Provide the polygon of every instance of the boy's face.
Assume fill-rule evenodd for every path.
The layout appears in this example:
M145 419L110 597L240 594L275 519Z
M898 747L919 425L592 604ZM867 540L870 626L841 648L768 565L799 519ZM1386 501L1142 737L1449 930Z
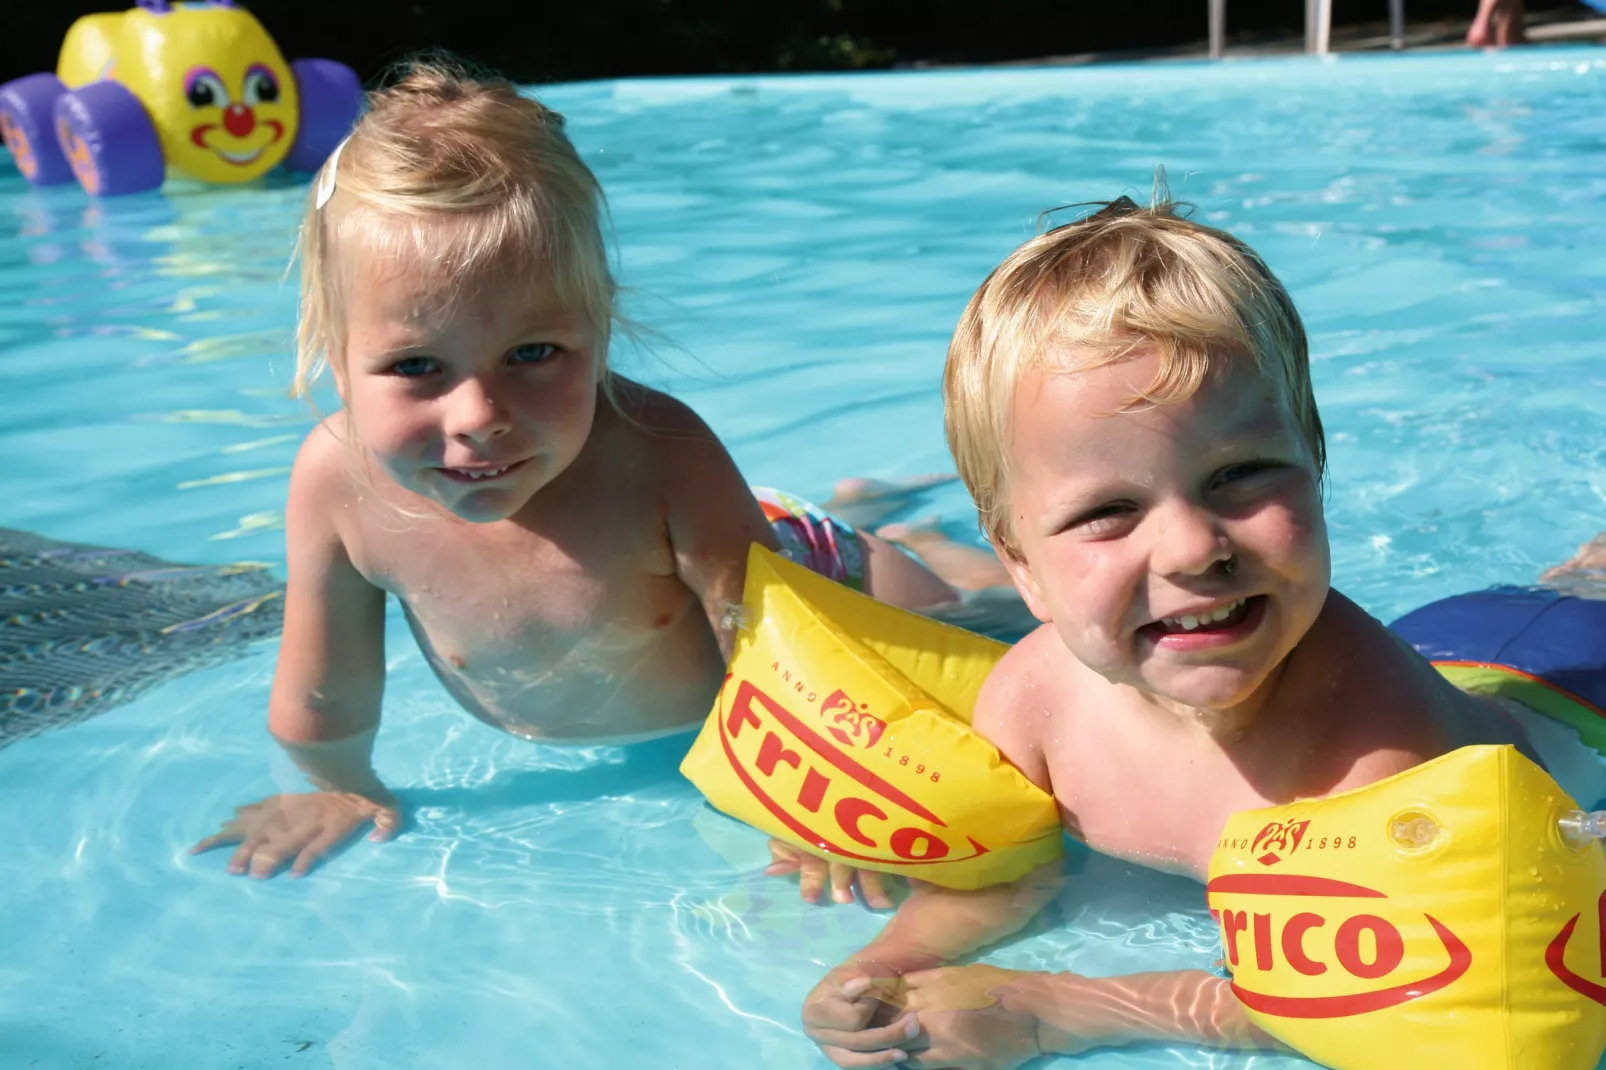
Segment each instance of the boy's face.
M338 383L362 444L396 482L473 523L509 518L577 458L592 428L604 340L548 288L509 284L501 279L455 281L405 270L375 257L359 261L347 303L348 344Z
M1249 358L1236 358L1182 403L1132 406L1132 399L1154 382L1160 356L1144 347L1128 360L1083 371L1032 370L1021 380L1014 402L1008 495L1020 559L1005 561L1034 614L1052 625L1075 657L1112 682L1128 684L1192 709L1228 710L1248 702L1316 620L1329 590L1330 558L1315 466L1292 415ZM1061 354L1063 367L1077 368L1075 351Z

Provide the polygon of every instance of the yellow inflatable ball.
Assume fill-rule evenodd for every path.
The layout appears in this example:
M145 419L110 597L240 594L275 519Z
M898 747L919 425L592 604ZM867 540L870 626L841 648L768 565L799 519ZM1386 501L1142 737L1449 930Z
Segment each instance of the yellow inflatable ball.
M681 769L717 809L827 860L968 889L1013 880L1063 852L1057 804L969 727L977 692L1006 647L996 642L875 601L754 545L750 555L736 644L726 683Z
M211 183L246 183L283 164L292 170L315 171L353 125L361 109L361 85L349 67L327 60L285 61L276 44L252 14L228 0L195 3L144 0L130 11L83 16L66 33L55 75L38 73L0 86L0 132L20 170L32 184L44 186L76 179L91 195L114 195L158 187L170 172Z
M1400 1067L1466 1070L1593 1070L1606 1047L1606 859L1598 839L1573 832L1577 806L1544 771L1509 746L1467 747L1362 789L1327 798L1243 813L1231 817L1212 857L1206 896L1220 927L1233 991L1259 1026L1316 1062L1341 1070L1395 1070Z

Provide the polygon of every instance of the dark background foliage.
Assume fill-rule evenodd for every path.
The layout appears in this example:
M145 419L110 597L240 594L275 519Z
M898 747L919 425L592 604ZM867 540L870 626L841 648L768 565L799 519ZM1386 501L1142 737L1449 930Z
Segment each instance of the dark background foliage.
M366 79L412 50L441 46L501 70L519 82L535 82L636 75L873 68L928 63L982 63L1095 51L1159 49L1201 40L1206 34L1206 0L615 0L525 0L245 0L290 58L322 55L349 63ZM74 19L89 12L119 9L120 3L10 1L0 16L0 81L54 67L61 39ZM1302 0L1228 0L1228 35L1254 37L1302 34ZM1470 19L1477 0L1407 0L1409 19ZM1387 0L1334 0L1336 25L1385 20ZM1529 10L1574 6L1570 0L1528 0Z

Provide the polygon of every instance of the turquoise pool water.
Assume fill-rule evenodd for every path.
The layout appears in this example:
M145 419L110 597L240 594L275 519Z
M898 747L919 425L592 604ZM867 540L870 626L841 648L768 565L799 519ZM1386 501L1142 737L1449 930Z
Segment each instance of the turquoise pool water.
M1338 586L1383 618L1470 586L1528 580L1606 524L1606 53L1539 49L1505 55L585 84L544 89L610 193L633 313L676 343L623 363L690 401L726 439L749 478L821 497L841 475L901 476L946 469L937 386L946 338L968 294L1048 207L1147 190L1155 164L1167 166L1174 191L1257 246L1288 283L1307 319L1332 458L1330 509ZM224 875L225 856L184 853L237 805L294 783L263 730L272 651L184 678L90 721L0 751L0 1068L820 1068L796 1023L799 1001L825 968L867 939L881 922L858 907L803 907L789 885L762 878L762 838L711 817L676 771L677 745L556 750L502 737L455 710L394 617L380 770L416 810L416 830L384 848L359 843L308 880L255 883ZM9 169L0 187L0 525L200 562L282 561L281 511L288 466L312 417L286 397L295 288L282 282L302 191L186 189L93 207L72 189L31 194ZM1056 907L991 962L1093 973L1210 965L1217 945L1196 885L1081 853ZM1062 1062L1065 1067L1295 1067L1301 1060L1153 1047ZM957 533L974 530L962 490L946 488L925 504Z

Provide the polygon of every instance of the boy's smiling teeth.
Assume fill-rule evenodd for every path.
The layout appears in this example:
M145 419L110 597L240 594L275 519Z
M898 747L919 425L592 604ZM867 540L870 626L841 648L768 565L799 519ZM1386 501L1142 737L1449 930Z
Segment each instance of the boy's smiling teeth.
M1246 599L1241 598L1224 604L1202 614L1191 614L1162 618L1160 623L1168 628L1192 631L1202 626L1219 622L1226 619L1245 604Z
M510 464L495 468L449 468L448 471L457 476L472 480L482 480L499 476L514 466Z

